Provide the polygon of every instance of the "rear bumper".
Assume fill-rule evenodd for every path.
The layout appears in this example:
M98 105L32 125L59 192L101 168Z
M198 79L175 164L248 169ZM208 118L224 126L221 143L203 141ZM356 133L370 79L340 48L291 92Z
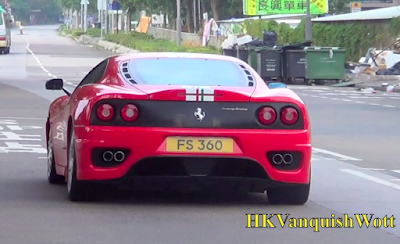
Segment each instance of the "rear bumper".
M267 189L273 187L297 185L297 183L292 183L280 182L269 179L241 178L212 177L184 176L177 177L165 176L155 176L149 177L141 176L131 177L128 173L119 179L100 181L94 181L94 184L107 186L111 185L119 188L137 191L160 191L167 192L171 190L183 192L192 191L208 190L214 192L224 192L228 191L243 192L252 192L263 193Z
M309 183L311 162L311 136L309 130L276 130L272 131L262 130L218 130L196 129L156 128L127 128L91 126L92 127L75 127L77 165L78 169L77 176L79 180L101 181L108 180L123 182L139 182L142 187L147 184L154 184L160 181L183 184L188 181L192 181L196 184L201 180L228 182L239 182L262 186L273 185L273 183L287 183L302 184ZM265 174L264 178L228 177L211 177L207 176L198 178L191 176L185 176L145 177L131 174L133 167L144 160L156 157L181 157L212 158L216 160L220 158L242 159L257 163ZM234 153L228 154L198 154L171 153L166 151L165 141L168 136L194 136L227 137L233 138L236 144ZM91 154L95 148L123 148L130 151L124 162L116 167L97 167ZM296 169L288 170L276 168L266 156L270 151L289 151L298 153L301 157Z

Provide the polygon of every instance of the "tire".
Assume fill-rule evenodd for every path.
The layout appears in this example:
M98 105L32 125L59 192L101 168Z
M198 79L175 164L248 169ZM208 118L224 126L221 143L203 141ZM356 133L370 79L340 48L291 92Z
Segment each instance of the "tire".
M68 166L67 181L67 185L68 197L70 201L77 202L90 201L98 199L98 194L96 194L94 187L90 183L86 182L79 181L77 178L77 169L75 149L75 139L74 132L72 132L71 137L70 143L68 151Z
M47 158L47 174L48 182L51 184L56 184L60 185L61 184L65 184L65 177L60 175L57 175L56 168L56 163L55 161L53 147L51 130L50 129L48 136L49 140L48 138Z
M308 184L301 184L294 186L280 187L272 188L268 189L267 193L268 199L271 204L278 205L303 205L308 201L310 190L310 183Z
M5 54L9 54L10 52L10 47L7 47L4 52Z

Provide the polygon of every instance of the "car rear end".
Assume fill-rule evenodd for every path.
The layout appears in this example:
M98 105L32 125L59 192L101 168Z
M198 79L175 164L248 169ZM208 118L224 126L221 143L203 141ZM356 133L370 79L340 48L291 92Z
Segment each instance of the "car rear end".
M7 39L7 28L6 24L5 15L2 13L0 13L0 49L2 48L6 48L8 46Z
M204 75L193 66L197 62L185 59L178 61L158 62L158 60L121 62L120 72L136 91L131 94L122 93L118 95L103 94L90 104L89 125L75 128L78 149L77 160L79 165L78 180L105 180L120 183L143 190L158 188L189 189L197 189L209 186L213 189L230 189L257 192L263 192L270 187L292 184L307 184L309 179L311 152L309 123L304 104L293 94L288 90L277 89L271 90L261 83L258 76L246 64L208 59L208 64L201 62ZM149 67L161 67L165 65L172 65L163 68L160 74L152 74ZM174 74L167 71L180 64L183 71L178 71ZM217 75L209 72L212 65L216 68L215 72L223 72ZM206 86L194 86L208 77L208 81L201 82ZM186 83L190 75L200 75ZM137 90L143 94L137 96Z

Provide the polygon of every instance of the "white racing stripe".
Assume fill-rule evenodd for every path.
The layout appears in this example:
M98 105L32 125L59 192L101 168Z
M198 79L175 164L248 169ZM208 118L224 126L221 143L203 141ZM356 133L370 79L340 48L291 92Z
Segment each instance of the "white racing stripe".
M379 184L393 188L393 189L400 190L400 185L396 184L393 183L370 175L363 173L362 172L350 169L340 169L340 171L356 176Z
M186 101L204 101L213 102L214 100L214 89L210 88L212 87L202 86L183 86L184 89L186 89Z

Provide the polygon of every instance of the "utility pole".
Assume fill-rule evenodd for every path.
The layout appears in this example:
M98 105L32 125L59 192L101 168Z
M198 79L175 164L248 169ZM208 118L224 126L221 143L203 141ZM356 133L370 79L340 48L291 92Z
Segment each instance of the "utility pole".
M176 41L178 46L182 45L181 44L181 0L176 0L177 7L177 11L176 28L176 36L177 40Z
M84 16L83 18L84 14L84 8L82 2L81 2L80 17L80 26L82 31L84 30L84 26L83 21L84 23Z
M312 30L311 13L311 5L310 0L307 0L307 4L306 2L307 7L307 11L305 27L305 37L306 41L312 41Z
M88 25L87 20L87 10L88 0L83 0L84 2L84 8L83 12L84 10L83 21L84 19L83 26L84 26L83 31L86 32L87 30L87 26L88 28L87 23Z
M109 4L109 0L104 0L102 1L106 1L105 11L104 28L104 33L107 34L108 34L108 29L109 29L108 27L109 23L108 16L109 18L108 8Z
M104 14L104 0L101 0L100 15L100 24L101 38L100 36L101 40L103 39L103 35L104 21L103 22Z

